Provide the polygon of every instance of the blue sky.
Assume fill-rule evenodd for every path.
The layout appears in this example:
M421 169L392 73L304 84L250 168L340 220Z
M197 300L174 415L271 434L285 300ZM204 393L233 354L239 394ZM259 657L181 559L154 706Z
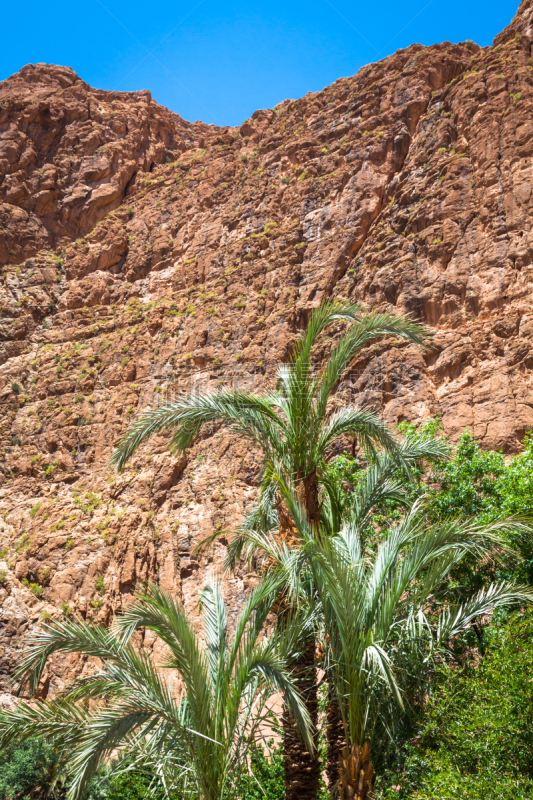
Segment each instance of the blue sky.
M0 54L0 81L29 63L45 62L72 66L85 81L98 88L121 90L149 89L156 100L192 121L197 119L221 125L238 125L258 108L268 108L285 99L319 90L338 78L353 74L360 68L416 41L427 45L447 40L454 42L470 39L486 46L517 12L518 0L428 0L384 0L364 3L345 0L202 0L143 0L67 0L52 0L46 3L29 0L22 5L5 2L1 15L4 32Z

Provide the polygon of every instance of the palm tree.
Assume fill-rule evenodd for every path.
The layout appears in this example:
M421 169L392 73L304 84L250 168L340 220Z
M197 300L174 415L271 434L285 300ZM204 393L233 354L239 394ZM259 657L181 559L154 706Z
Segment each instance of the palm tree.
M353 403L331 413L328 403L335 389L362 348L379 337L392 336L421 345L429 335L426 329L406 318L384 313L373 313L362 317L357 307L333 301L319 306L311 315L307 329L297 341L289 363L278 368L276 391L261 395L228 390L196 395L188 395L149 411L131 426L120 439L110 461L121 470L143 441L162 431L172 432L170 447L179 453L190 447L205 424L219 423L261 449L263 454L263 475L258 502L243 524L243 530L267 531L276 526L281 537L289 541L295 530L290 516L277 489L273 474L281 472L285 481L293 486L310 526L316 529L321 517L320 483L327 453L332 444L341 437L349 436L371 451L377 445L391 452L397 450L396 440L378 415ZM317 793L320 771L317 753L308 751L294 729L290 716L284 715L284 756L286 783L286 800L313 800ZM314 726L317 720L316 668L314 642L311 637L294 667ZM314 374L313 348L328 325L347 322L347 328L332 351L324 368Z
M117 750L126 753L126 764L140 768L150 766L167 788L203 800L225 800L235 796L235 787L247 761L247 756L268 716L267 700L274 692L281 692L296 721L303 740L313 749L308 714L284 664L294 642L294 636L264 635L264 625L277 590L274 580L266 581L252 593L236 623L235 634L230 638L223 595L215 582L209 582L201 593L204 647L191 622L173 599L156 587L150 587L131 604L112 630L67 619L46 627L36 634L17 674L33 693L37 687L47 660L54 653L80 653L102 661L88 676L78 680L63 698L31 705L24 702L0 715L0 746L38 734L52 738L66 754L73 779L68 799L79 799L101 761ZM154 631L166 645L167 655L160 667L175 670L180 678L175 683L163 681L146 652L131 645L131 635L139 626Z
M339 382L364 346L379 337L391 336L422 345L430 333L422 326L406 318L378 312L361 317L357 307L333 301L323 304L312 313L306 331L297 341L288 364L279 366L276 391L261 395L229 390L186 396L158 407L141 416L120 438L110 460L121 470L143 442L162 431L171 431L170 448L177 452L184 452L193 444L204 424L219 423L263 450L264 469L259 502L250 523L256 528L266 516L269 522L276 520L276 491L269 467L276 464L295 487L310 524L318 524L319 506L318 490L321 467L328 449L340 437L351 436L371 451L377 444L389 451L396 448L395 438L380 418L374 412L351 403L334 413L329 413L328 402ZM331 353L325 367L314 376L313 347L325 329L335 322L347 322L348 327Z
M362 543L377 535L374 526L375 515L388 501L404 508L410 506L406 488L412 480L413 468L423 461L434 462L448 458L451 449L445 439L416 434L403 438L393 453L367 452L367 467L361 470L359 480L350 492L342 491L326 469L322 476L325 492L321 506L321 517L318 531L314 530L314 536L337 536L348 521L351 531L356 531ZM280 575L280 594L287 608L294 604L297 595L299 602L313 605L317 593L312 578L307 572L297 573L285 567L296 552L303 552L303 542L293 524L293 535L289 541L286 536L280 537L276 526L270 531L255 531L246 529L237 531L227 548L226 567L234 566L237 556L242 554L248 562L259 564ZM338 780L338 763L344 740L344 730L332 680L328 678L328 697L325 728L327 747L326 772L329 787L335 787ZM281 481L280 494L291 493L291 488ZM304 584L303 576L309 579ZM313 688L307 685L308 692Z
M357 520L345 524L337 536L318 536L308 527L305 513L285 486L284 497L300 535L301 547L285 554L283 568L290 573L293 586L309 570L312 575L325 631L326 671L331 677L342 722L345 746L338 764L337 796L342 800L349 798L364 800L371 795L375 777L370 755L378 729L386 731L395 712L403 707L402 682L408 671L419 670L424 663L444 653L451 638L462 631L478 617L500 606L533 601L533 590L508 583L494 584L458 604L449 580L450 571L466 556L486 557L489 552L503 546L502 534L513 531L531 532L531 527L520 520L502 520L483 526L471 521L427 524L423 498L418 499L374 551L366 547Z

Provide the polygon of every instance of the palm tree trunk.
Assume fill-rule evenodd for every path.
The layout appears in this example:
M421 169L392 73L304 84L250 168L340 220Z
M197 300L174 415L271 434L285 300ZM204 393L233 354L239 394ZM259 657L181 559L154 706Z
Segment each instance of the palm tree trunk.
M284 707L283 722L283 748L285 800L316 800L320 777L320 763L318 755L318 695L317 672L315 664L315 636L310 636L303 644L302 652L298 660L291 665L293 676L307 708L312 726L315 748L313 754L309 753L297 732L293 721ZM318 524L320 513L317 472L314 470L304 481L298 474L297 483L301 500L305 509L309 524L314 527ZM298 533L291 517L278 494L276 500L280 535L289 547L298 539Z
M345 738L342 720L334 687L330 683L328 687L328 697L326 715L326 726L327 758L326 773L329 792L332 800L337 800L339 796L338 788L339 776L339 766L341 753L345 745Z
M316 468L303 480L303 488L304 500L303 504L306 512L308 522L311 527L317 528L320 520L321 506L319 495L319 483Z
M370 761L370 745L366 742L363 746L353 745L351 751L344 747L339 764L338 796L340 800L372 800L375 778L374 768Z
M317 747L312 755L306 749L295 728L294 722L284 708L283 721L283 750L284 766L285 800L313 800L317 797L320 774L320 768ZM317 743L317 736L316 732L318 712L317 681L315 662L315 643L313 638L309 638L300 657L292 666L292 673L297 682L298 687L306 704L314 729L315 746Z

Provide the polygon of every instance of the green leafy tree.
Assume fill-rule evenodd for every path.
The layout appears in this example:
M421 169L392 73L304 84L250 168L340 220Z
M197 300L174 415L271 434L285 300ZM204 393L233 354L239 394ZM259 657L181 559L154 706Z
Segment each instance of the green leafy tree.
M127 754L127 766L154 771L164 788L205 800L220 800L233 797L248 754L267 718L267 700L275 692L280 692L297 720L303 740L312 748L308 715L284 665L293 643L289 636L265 635L263 629L272 604L275 583L266 581L253 592L237 620L234 636L230 638L224 601L217 584L209 583L201 593L205 646L174 599L154 586L131 604L112 630L69 620L46 626L34 636L31 648L23 659L18 674L35 691L48 658L54 653L80 653L101 660L103 665L75 684L64 697L32 705L23 702L0 715L0 746L37 736L49 737L68 755L67 765L72 778L68 795L70 799L80 798L100 764L116 750ZM154 631L168 648L168 654L160 667L173 670L179 677L178 683L164 682L146 652L131 645L131 635L139 626Z
M459 796L473 800L525 800L533 795L533 685L531 681L533 662L533 615L529 610L490 627L487 633L487 655L476 665L468 663L461 670L441 668L414 745L409 746L408 756L401 770L388 773L379 793L388 800L456 800Z
M502 453L489 450L484 451L467 430L460 438L452 458L447 464L434 470L431 481L440 485L432 494L430 513L433 519L442 519L448 516L462 517L475 515L483 522L490 522L502 516L533 514L533 435L527 434L523 441L524 450L519 454L507 459ZM509 556L499 563L497 570L502 575L533 583L533 541L531 537L519 535L513 538L512 542L520 558ZM461 575L463 581L467 580L470 586L477 586L485 579L488 565L469 563L468 572ZM491 574L497 573L494 566Z

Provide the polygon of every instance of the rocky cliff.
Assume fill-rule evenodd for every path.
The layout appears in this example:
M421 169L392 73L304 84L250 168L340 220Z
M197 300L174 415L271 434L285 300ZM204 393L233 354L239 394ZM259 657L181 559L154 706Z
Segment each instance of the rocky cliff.
M163 437L141 452L119 477L107 467L112 444L135 416L165 393L232 383L259 389L268 385L314 305L331 296L411 314L436 329L433 345L426 352L392 341L370 347L340 390L378 408L392 422L438 415L451 438L468 425L485 445L515 452L525 431L533 426L532 193L533 175L533 4L525 0L509 27L486 49L473 43L412 46L316 93L257 112L238 129L191 124L153 102L148 92L122 93L92 90L69 68L30 64L0 85L0 680L4 691L27 632L44 617L74 614L108 623L143 579L155 579L179 596L194 614L197 585L222 557L224 545L201 562L190 557L194 544L215 528L234 526L255 495L259 466L256 455L219 430L209 430L184 459L168 455ZM44 694L84 665L64 660L52 667L42 690ZM226 582L235 603L244 597L251 576L241 569Z

